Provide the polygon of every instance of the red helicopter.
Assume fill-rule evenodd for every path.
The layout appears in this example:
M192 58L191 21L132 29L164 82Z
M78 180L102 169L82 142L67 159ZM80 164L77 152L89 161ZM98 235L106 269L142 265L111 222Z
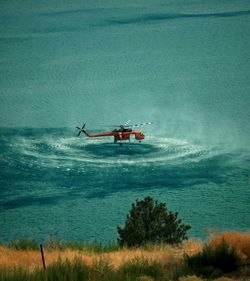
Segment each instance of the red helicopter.
M81 127L83 128L78 127L76 127L79 131L78 136L82 133L84 133L87 137L91 138L102 137L113 136L114 138L114 143L117 143L119 140L119 142L121 146L121 142L126 140L130 141L131 134L132 135L134 135L136 140L138 140L140 143L145 137L145 136L141 131L137 131L132 129L134 127L144 127L145 125L149 125L153 123L151 122L144 123L132 125L128 125L129 122L130 124L130 120L123 125L114 126L119 128L108 132L104 132L95 134L89 134L84 128L85 128L85 124Z

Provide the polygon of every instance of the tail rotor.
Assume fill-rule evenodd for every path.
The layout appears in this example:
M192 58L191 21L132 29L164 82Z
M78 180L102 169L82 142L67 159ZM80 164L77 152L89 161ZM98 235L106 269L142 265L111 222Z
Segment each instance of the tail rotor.
M84 130L85 124L81 127L83 128L77 127L76 127L79 131L77 135L79 137L82 132L83 134Z

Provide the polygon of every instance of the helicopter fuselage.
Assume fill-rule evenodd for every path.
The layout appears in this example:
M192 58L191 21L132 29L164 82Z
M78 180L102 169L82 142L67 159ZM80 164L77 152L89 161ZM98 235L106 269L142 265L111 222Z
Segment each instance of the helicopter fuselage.
M144 139L145 138L144 134L140 131L134 131L131 129L124 129L122 130L114 130L110 132L106 132L95 134L88 134L86 130L82 130L84 134L90 138L100 137L113 136L114 138L114 142L120 141L124 141L126 140L130 141L131 134L132 135L134 135L136 140L140 141Z
M119 141L120 145L121 145L122 141L130 141L131 135L134 135L136 141L137 139L140 143L145 137L145 135L140 131L133 130L128 124L116 126L120 128L111 131L93 134L89 134L84 128L85 128L85 124L81 127L83 128L77 127L75 127L79 130L78 135L78 136L82 133L83 133L88 137L90 138L103 137L113 136L115 144L116 143ZM152 124L152 122L146 122L148 123L144 123L132 125L132 127L143 127L143 126Z

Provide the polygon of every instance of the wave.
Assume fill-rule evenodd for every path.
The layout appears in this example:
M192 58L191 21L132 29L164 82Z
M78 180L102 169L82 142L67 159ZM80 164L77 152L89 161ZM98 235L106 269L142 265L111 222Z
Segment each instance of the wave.
M17 155L13 159L18 160L18 156L26 156L26 159L35 163L45 163L50 166L59 165L70 165L83 163L94 165L114 165L119 164L132 165L163 164L161 163L170 164L181 162L196 162L210 156L212 152L199 145L190 144L186 141L173 138L163 137L148 137L144 143L123 143L122 146L115 144L104 139L81 139L71 136L61 136L58 134L45 134L38 136L28 136L17 135L12 137L8 144L11 148L11 152Z
M93 237L107 241L114 236L114 227L127 212L129 206L136 198L151 195L168 203L172 209L182 212L190 222L193 227L193 234L202 236L201 229L208 226L221 225L221 221L226 221L226 227L237 229L247 227L247 202L245 198L249 198L249 154L244 151L230 151L222 146L216 147L209 147L204 144L193 143L179 138L164 136L160 137L150 136L142 143L125 143L121 146L110 142L106 139L84 139L75 137L73 131L57 129L33 130L1 130L0 141L1 146L0 165L0 214L4 217L2 230L0 236L6 240L14 235L21 236L30 232L37 238L42 239L47 236L49 231L60 231L61 237L65 239L82 239L91 240ZM103 234L103 223L108 227L107 233ZM64 224L69 225L65 228L61 228L62 219ZM11 225L9 221L15 222L15 230ZM42 215L43 219L36 219Z
M2 188L8 195L12 185L20 189L30 186L39 186L44 190L44 184L51 186L57 192L59 187L73 189L78 192L84 192L87 197L110 195L116 192L137 189L149 189L189 187L197 185L212 183L217 185L239 181L246 182L248 175L247 162L248 158L244 152L227 150L222 147L209 147L205 145L192 143L178 138L149 136L143 143L125 143L121 146L112 143L112 137L109 142L105 139L84 139L75 137L73 131L53 130L47 130L43 132L36 130L31 132L1 135L2 152L0 160Z

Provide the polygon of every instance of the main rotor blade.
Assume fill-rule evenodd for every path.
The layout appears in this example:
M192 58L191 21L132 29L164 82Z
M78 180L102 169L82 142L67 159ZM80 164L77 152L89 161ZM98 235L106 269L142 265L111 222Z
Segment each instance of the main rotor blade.
M117 125L119 124L113 124L108 126L117 127L122 127L120 126L126 127L130 125L125 125L121 124Z
M129 120L125 122L123 126L126 127L124 126L128 126L128 124L132 121L130 120Z
M77 136L79 137L82 131L80 130Z
M153 122L148 122L144 123L131 125L131 127L144 127L144 126L153 124Z

